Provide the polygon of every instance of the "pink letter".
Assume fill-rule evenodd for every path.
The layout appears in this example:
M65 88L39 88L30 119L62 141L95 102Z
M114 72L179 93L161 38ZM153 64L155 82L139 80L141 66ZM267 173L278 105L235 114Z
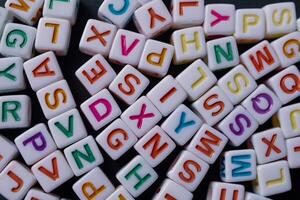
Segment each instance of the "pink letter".
M112 107L109 101L105 99L99 99L90 105L89 106L90 109L93 114L98 122L99 122L104 119L108 116L109 116L112 110ZM99 104L103 104L106 108L106 112L102 115L98 112L97 108L96 108Z
M226 21L229 20L230 17L228 16L223 16L214 10L211 10L211 14L215 16L216 17L216 21L215 19L211 24L212 27L216 25L222 21Z
M135 47L140 41L137 39L134 40L132 44L128 47L128 49L125 47L127 46L126 43L126 37L125 35L121 35L121 41L122 55L127 56Z

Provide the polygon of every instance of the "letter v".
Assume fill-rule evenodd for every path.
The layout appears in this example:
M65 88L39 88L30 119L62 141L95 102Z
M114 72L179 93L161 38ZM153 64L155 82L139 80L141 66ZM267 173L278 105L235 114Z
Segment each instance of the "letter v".
M50 178L55 181L60 178L59 175L57 160L57 158L53 158L52 161L52 167L53 171L49 171L49 170L42 166L37 169L40 171Z
M128 53L129 55L131 51L137 46L140 41L141 40L136 39L133 41L131 45L127 48L125 47L127 46L126 43L126 37L125 35L121 35L121 43L122 55L127 56L128 56Z
M55 122L55 126L68 138L72 137L74 132L74 117L72 114L70 117L69 115L68 124L68 129L67 129L59 122Z

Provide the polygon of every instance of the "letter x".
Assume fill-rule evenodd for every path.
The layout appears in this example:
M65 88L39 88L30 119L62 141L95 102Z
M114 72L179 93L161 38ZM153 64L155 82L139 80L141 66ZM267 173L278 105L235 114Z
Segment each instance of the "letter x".
M144 104L142 104L142 106L141 111L139 115L130 116L129 118L132 120L138 120L138 122L137 126L140 130L141 128L142 127L144 118L150 118L154 117L154 114L152 113L147 113L145 114L146 109L146 105Z
M107 43L105 39L104 40L104 36L109 35L111 31L109 30L102 33L99 33L95 26L91 26L91 28L92 32L96 35L91 36L87 38L87 42L88 42L98 39L104 47L105 46L106 46Z
M271 139L271 141L266 138L262 138L262 140L267 146L268 144L268 148L265 154L266 157L269 157L273 149L277 154L280 153L281 153L281 151L274 143L276 142L277 136L278 135L274 134L273 135Z

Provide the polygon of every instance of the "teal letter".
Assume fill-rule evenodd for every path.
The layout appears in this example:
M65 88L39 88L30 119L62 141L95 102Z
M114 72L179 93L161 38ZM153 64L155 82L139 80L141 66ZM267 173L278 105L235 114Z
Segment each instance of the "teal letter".
M18 113L18 112L21 108L21 103L17 101L6 101L8 102L3 102L2 105L2 122L7 122L8 120L8 113L12 113L11 114L15 121L20 121L21 119ZM12 107L9 105L13 105L13 107Z
M178 135L179 133L182 129L188 127L186 126L191 126L195 124L196 122L193 120L185 122L186 117L186 113L184 112L181 113L180 121L179 125L176 127L175 131Z
M87 155L77 150L73 151L72 154L79 169L82 169L84 167L82 161L81 163L80 157L85 160L89 162L90 163L94 162L95 160L95 158L88 144L85 144L84 146L85 152L86 150Z
M19 46L22 48L26 45L28 39L27 35L24 31L17 29L15 30L13 30L8 33L6 39L6 45L9 47L16 47L17 41L18 41L16 37L13 36L18 35L23 39Z
M143 165L139 164L135 167L134 167L125 177L127 181L131 176L135 176L139 181L137 184L136 183L134 187L137 191L150 177L151 179L151 175L149 174L148 174L143 177L142 177L136 172L143 167L141 166Z
M16 77L8 72L13 69L13 67L14 69L16 64L14 63L12 64L4 70L2 71L0 71L0 76L3 76L13 81L16 81Z
M251 176L251 171L245 171L251 167L251 163L250 162L246 162L245 160L249 160L251 159L251 155L240 155L238 156L233 156L231 159L232 164L238 165L239 166L232 170L232 177L247 176Z
M129 0L124 0L124 4L122 8L118 10L115 9L113 4L109 4L108 7L110 11L111 12L116 15L120 15L124 14L127 10L129 6Z
M222 61L221 55L228 61L232 61L233 59L233 57L232 46L230 42L229 42L226 44L227 48L227 52L225 52L225 50L219 45L214 46L214 49L217 63L220 64Z
M69 115L68 125L68 129L67 129L59 122L55 122L55 126L67 137L69 138L73 136L74 130L74 117L72 114L70 117Z

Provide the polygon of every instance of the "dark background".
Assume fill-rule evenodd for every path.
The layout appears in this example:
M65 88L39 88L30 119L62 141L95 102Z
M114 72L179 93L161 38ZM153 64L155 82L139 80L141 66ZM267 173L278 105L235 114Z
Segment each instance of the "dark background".
M72 35L68 55L64 57L58 57L61 68L65 78L68 82L74 96L78 109L80 104L90 97L89 93L83 87L75 75L75 71L91 57L84 54L79 51L78 45L86 23L89 18L97 19L97 12L102 0L81 0L76 24L72 27ZM106 161L100 165L101 168L117 188L119 183L114 175L133 158L138 155L133 148L117 161L113 161L103 150L101 151ZM166 172L178 154L183 148L178 146L173 153L154 170L159 174L159 179L142 195L138 199L150 199L154 194L156 190L166 177ZM200 185L194 193L194 199L202 200L206 199L206 195L209 183L212 181L219 181L219 164L217 160L214 165L211 165L210 170ZM260 8L267 4L283 2L280 0L206 0L205 4L218 3L232 3L238 8ZM32 126L38 123L47 123L39 104L35 94L31 89L27 81L27 89L21 92L6 94L4 95L21 94L26 94L31 97L33 109L32 116ZM293 189L289 192L270 197L274 199L280 200L299 199L297 196L297 191L300 186L300 170L291 170L291 176L293 185ZM63 197L68 198L73 200L78 199L72 189L72 185L79 178L75 177L61 186L53 192ZM19 129L17 130L0 130L0 134L4 135L12 140L27 129ZM187 65L181 66L171 66L168 73L175 76L181 72ZM94 131L84 117L83 117L88 133L95 137L102 131ZM169 43L170 34L174 31L172 30L155 39ZM239 45L239 50L240 54L255 44L251 45ZM272 127L271 126L270 120L260 127L258 131L264 130ZM145 92L145 94L161 79L151 79L151 84ZM137 31L131 20L126 29ZM300 0L292 0L296 5L298 13L300 10ZM242 184L246 186L246 191L251 191L252 187L250 182ZM112 64L116 72L120 71L123 67ZM127 109L125 105L118 101L122 110ZM226 71L216 73L220 78ZM5 0L0 0L0 6L4 6ZM164 0L168 7L170 6L170 0ZM247 148L244 145L236 149ZM227 145L226 150L233 149ZM17 158L23 162L21 157ZM190 102L185 102L187 106Z

